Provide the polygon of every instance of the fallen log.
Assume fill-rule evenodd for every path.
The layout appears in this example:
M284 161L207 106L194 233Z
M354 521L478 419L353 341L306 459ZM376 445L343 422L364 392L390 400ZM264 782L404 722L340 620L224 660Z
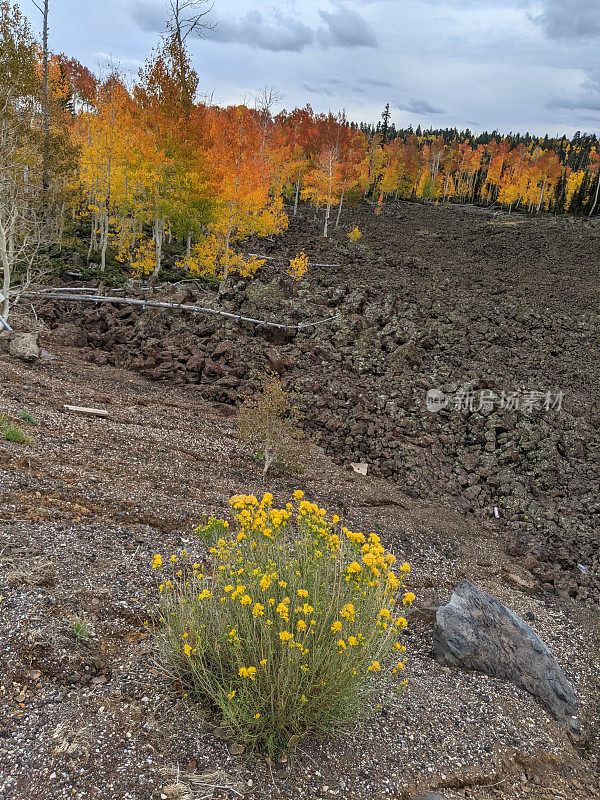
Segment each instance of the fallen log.
M61 300L69 302L76 302L107 303L115 305L126 305L142 307L160 308L170 310L180 310L195 313L204 313L223 317L237 321L285 330L300 330L321 325L336 319L338 315L314 322L302 323L295 325L291 325L260 320L233 313L192 305L153 301L140 300L132 298L119 298L107 296L70 294L58 292L39 291L41 292L23 292L22 296Z
M85 407L81 407L69 405L65 405L64 408L68 410L73 412L78 413L89 416L108 417L108 411L104 409L97 409Z

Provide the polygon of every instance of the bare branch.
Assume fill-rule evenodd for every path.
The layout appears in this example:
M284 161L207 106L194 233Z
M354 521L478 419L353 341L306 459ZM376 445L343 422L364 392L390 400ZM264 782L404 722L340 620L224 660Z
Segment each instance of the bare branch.
M118 298L106 296L87 296L56 293L49 291L39 291L35 292L22 292L23 297L42 297L46 299L53 299L71 302L93 302L98 303L102 302L115 305L126 305L143 307L162 308L169 310L181 310L196 313L203 313L220 316L240 322L244 322L285 330L300 330L321 325L336 319L337 315L322 320L294 325L264 321L232 313L199 306L164 302L139 300L132 298Z
M207 33L216 29L217 24L205 18L213 11L214 4L208 0L169 0L172 17L168 24L170 29L182 45L191 34L204 38Z

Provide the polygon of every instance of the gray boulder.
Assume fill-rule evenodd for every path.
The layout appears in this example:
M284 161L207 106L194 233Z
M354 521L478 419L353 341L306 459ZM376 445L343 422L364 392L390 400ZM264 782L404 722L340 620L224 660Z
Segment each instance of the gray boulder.
M32 361L40 357L40 350L37 333L20 333L13 336L9 346L9 354L13 357L26 361Z
M434 633L434 650L437 661L442 665L476 671L511 682L530 693L557 719L566 724L571 735L580 736L576 702L573 690L551 651L525 622L496 599L466 580L462 580L456 587L448 604L437 609Z

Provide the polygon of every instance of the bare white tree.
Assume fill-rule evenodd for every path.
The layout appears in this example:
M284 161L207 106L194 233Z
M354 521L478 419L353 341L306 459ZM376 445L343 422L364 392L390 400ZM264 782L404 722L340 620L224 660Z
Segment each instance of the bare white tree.
M57 181L50 181L48 170L49 137L48 133L49 115L46 74L39 80L38 71L38 46L25 19L18 8L5 2L0 2L0 134L0 267L2 271L2 316L5 322L9 315L11 302L19 292L31 283L38 268L37 258L40 251L58 238L59 220L55 198ZM45 15L45 38L47 50L47 19ZM0 322L0 329L6 326Z
M265 146L270 126L272 122L272 111L275 105L281 102L283 95L273 86L268 87L264 85L255 96L255 109L259 116L262 134L262 138L261 151Z
M58 216L49 202L48 191L44 186L43 169L43 146L36 148L23 141L19 123L6 114L0 114L0 261L3 277L3 288L2 317L6 321L9 316L11 301L33 281L42 271L36 263L40 250L56 241L58 237Z
M216 29L216 24L208 18L213 9L213 3L208 0L169 0L169 5L172 13L167 27L176 38L181 48L188 37L194 35L204 38L208 32Z

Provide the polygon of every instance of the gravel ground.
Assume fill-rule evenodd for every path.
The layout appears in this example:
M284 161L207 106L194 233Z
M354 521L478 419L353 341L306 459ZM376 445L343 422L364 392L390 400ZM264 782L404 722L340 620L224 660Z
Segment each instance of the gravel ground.
M78 798L154 800L163 797L328 798L408 798L432 788L449 798L600 798L596 740L599 638L597 611L568 598L552 599L522 593L515 584L522 565L506 556L503 527L494 520L473 521L442 503L411 499L387 480L357 475L316 451L303 477L265 479L235 437L235 420L229 407L204 401L194 389L152 383L128 371L88 363L76 349L59 346L42 326L42 341L59 358L28 367L0 352L0 409L16 418L23 409L33 413L39 425L28 430L33 440L29 448L0 440L0 751L2 800ZM418 599L406 636L408 689L402 697L385 697L367 722L339 738L304 742L291 760L269 764L263 757L230 755L231 742L220 737L217 718L189 702L164 678L143 623L150 614L146 592L152 588L151 554L186 547L194 557L202 553L191 532L203 513L225 514L229 495L241 491L261 492L268 488L283 503L297 487L356 528L379 533L385 544L412 564L411 586ZM495 679L440 668L431 658L433 606L448 599L453 586L465 576L526 618L553 650L575 688L589 748L576 751L558 724L525 693ZM85 417L64 410L65 404L107 408L108 419ZM70 623L74 615L88 619L90 640L77 642Z
M600 220L496 214L490 209L399 202L386 205L380 217L364 207L346 210L339 227L326 240L305 209L281 236L249 243L249 249L273 257L253 281L225 281L217 293L191 283L151 288L129 285L126 291L141 298L207 305L260 319L295 322L333 317L328 323L291 336L214 317L101 305L78 305L51 301L36 303L38 314L65 345L81 347L90 361L124 368L171 385L187 384L204 399L233 404L250 387L256 370L273 369L296 391L304 426L316 435L335 463L368 462L370 474L394 480L413 496L440 499L479 521L491 518L496 507L510 535L505 542L511 556L522 555L532 581L544 592L600 603L600 368L596 357L600 349L598 256ZM317 263L299 283L281 276L288 259L303 249ZM428 411L425 396L431 388L445 391L449 405L438 413ZM524 401L532 391L548 398L534 411ZM355 245L349 242L345 233L358 224L363 236ZM497 399L486 407L480 392Z

